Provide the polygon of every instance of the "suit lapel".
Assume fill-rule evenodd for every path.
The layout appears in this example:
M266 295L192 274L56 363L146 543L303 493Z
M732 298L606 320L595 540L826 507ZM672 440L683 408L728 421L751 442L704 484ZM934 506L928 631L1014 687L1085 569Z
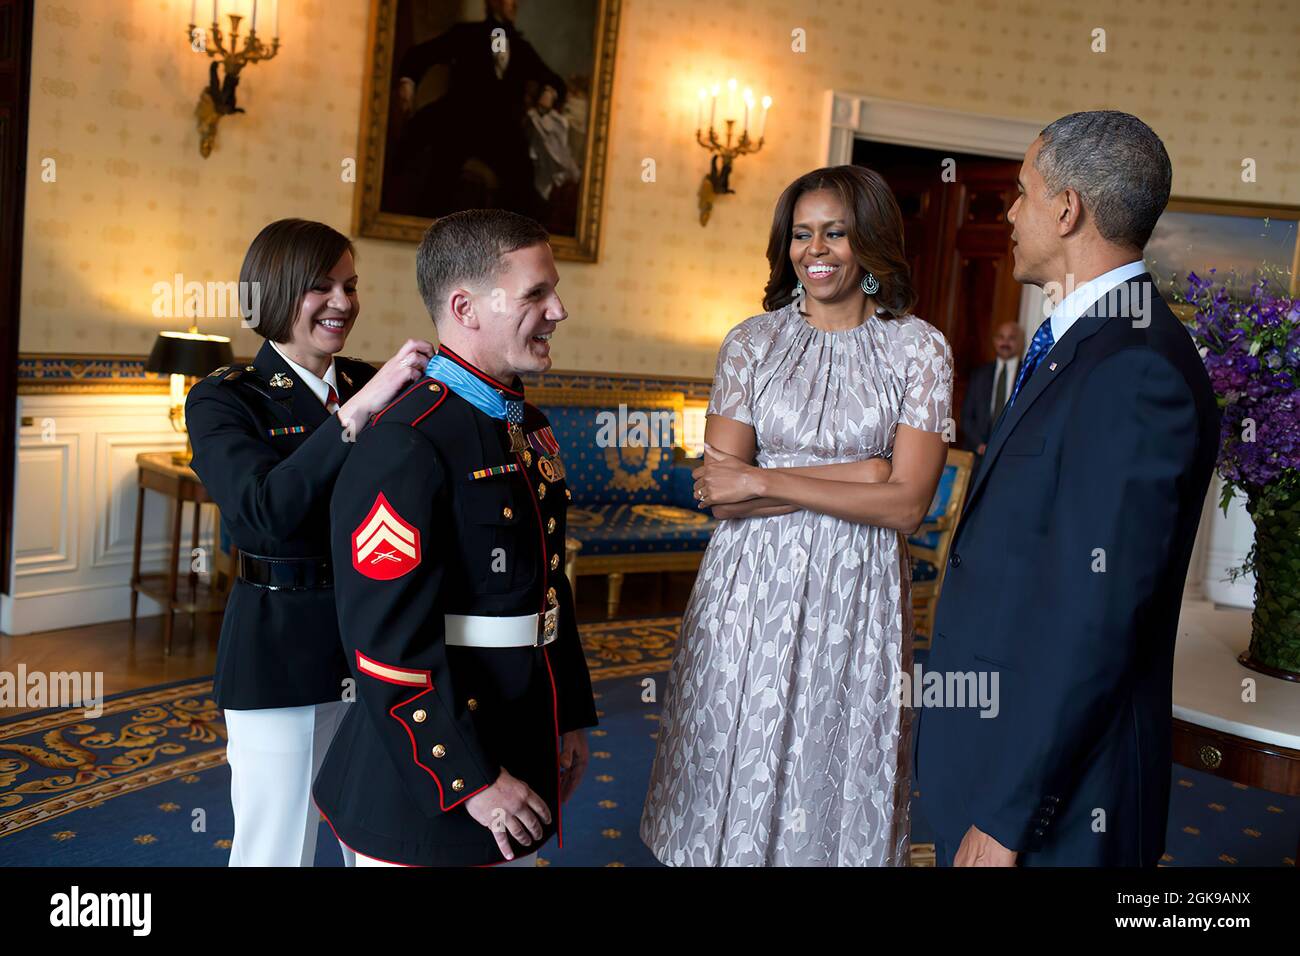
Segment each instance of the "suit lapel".
M1110 317L1111 306L1119 300L1112 292L1096 300L1078 319L1040 362L1013 403L1005 408L994 426L982 464L974 480L964 515L968 517L976 505L981 491L998 457L1011 434L1032 405L1065 371L1074 358L1079 344L1100 331ZM1123 283L1131 287L1152 281L1148 272ZM1143 294L1131 288L1123 301L1145 301L1136 297Z
M277 403L290 412L298 422L313 430L325 422L329 415L325 408L308 386L293 370L268 340L259 351L254 363L259 373L270 386L270 390Z

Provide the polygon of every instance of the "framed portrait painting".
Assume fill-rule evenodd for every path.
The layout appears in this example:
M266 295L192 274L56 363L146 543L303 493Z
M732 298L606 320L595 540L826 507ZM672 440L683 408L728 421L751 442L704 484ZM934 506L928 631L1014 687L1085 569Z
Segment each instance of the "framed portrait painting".
M549 229L556 258L595 262L597 257L620 0L371 0L354 222L354 231L362 237L417 241L433 219L467 208L503 208L530 216Z

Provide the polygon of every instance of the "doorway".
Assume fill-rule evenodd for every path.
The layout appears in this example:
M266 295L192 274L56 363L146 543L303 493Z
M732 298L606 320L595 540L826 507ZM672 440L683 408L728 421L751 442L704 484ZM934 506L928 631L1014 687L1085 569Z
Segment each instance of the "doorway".
M971 370L994 359L992 330L1003 321L1020 322L1023 289L1013 278L1011 227L1005 215L1015 200L1020 161L918 147L890 144L855 138L851 163L875 169L891 187L903 214L905 247L918 300L914 312L940 330L952 347L955 374L952 417L958 422Z

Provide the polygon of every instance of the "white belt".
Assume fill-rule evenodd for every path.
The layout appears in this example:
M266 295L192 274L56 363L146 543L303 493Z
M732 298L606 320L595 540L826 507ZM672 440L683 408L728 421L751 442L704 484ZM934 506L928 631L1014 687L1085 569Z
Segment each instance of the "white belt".
M555 641L558 635L559 607L552 607L543 614L532 614L517 616L499 616L445 615L445 644L453 646L492 648L545 646Z

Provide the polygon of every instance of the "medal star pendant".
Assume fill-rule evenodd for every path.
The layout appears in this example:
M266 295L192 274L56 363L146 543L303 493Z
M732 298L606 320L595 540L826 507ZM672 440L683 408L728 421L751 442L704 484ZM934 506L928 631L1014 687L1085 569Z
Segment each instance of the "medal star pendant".
M520 425L513 423L508 423L507 428L510 439L510 452L516 454L521 453L527 449L527 443Z

